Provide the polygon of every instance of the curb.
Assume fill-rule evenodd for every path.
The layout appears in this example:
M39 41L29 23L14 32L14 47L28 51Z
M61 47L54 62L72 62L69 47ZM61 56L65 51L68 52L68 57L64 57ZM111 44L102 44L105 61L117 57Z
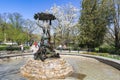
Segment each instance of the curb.
M119 70L120 70L120 60L115 60L113 59L100 56L97 56L85 54L73 54L69 53L71 54L66 54L62 53L61 55L69 55L80 56L92 58L99 60L99 61L111 66Z
M67 53L63 53L59 55L69 55L80 56L92 58L99 60L99 61L111 66L119 70L120 70L120 60L117 60L113 59L100 56L91 55L85 54L75 54ZM21 56L25 56L32 55L34 54L19 54L15 55L10 55L4 56L0 56L0 59L7 58Z

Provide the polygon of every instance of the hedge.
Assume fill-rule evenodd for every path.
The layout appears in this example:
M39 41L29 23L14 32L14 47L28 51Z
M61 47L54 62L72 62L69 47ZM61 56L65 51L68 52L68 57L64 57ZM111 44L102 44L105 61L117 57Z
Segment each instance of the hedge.
M20 50L20 47L18 46L0 46L0 51L6 50L9 51ZM24 49L24 50L29 49L29 46L25 46Z

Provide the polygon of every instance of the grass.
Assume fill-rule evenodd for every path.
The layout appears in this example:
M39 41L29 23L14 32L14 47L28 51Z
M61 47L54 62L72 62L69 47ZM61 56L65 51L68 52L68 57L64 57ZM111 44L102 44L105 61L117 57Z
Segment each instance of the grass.
M87 54L92 55L101 56L110 58L120 60L120 56L118 55L112 55L108 53L102 53L90 52L85 52L82 54Z

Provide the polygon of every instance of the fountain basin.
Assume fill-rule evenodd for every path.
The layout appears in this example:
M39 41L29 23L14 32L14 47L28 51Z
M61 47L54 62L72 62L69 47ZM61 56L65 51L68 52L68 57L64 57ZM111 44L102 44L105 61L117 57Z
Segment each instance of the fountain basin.
M73 55L61 55L62 60L63 59L73 67L74 71L72 74L72 75L69 76L64 79L51 79L54 80L120 80L120 70L113 67L102 62L95 58L82 56L80 54L79 56ZM20 68L28 62L25 62L33 58L33 55L29 56L28 55L21 58L17 58L11 59L10 57L10 60L2 60L0 63L0 80L28 80L28 79L22 76L20 72ZM47 60L46 58L45 62ZM33 80L35 80L34 78Z

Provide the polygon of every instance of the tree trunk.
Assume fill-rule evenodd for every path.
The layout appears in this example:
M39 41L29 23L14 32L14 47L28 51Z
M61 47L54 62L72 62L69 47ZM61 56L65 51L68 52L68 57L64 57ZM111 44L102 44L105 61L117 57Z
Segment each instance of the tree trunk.
M117 51L118 50L120 46L119 39L120 39L119 36L119 28L120 30L119 25L119 4L117 4L116 14L114 20L114 29L115 33L114 31L115 37L115 43L114 41L115 45L115 50ZM114 3L114 5L115 5L115 4Z

